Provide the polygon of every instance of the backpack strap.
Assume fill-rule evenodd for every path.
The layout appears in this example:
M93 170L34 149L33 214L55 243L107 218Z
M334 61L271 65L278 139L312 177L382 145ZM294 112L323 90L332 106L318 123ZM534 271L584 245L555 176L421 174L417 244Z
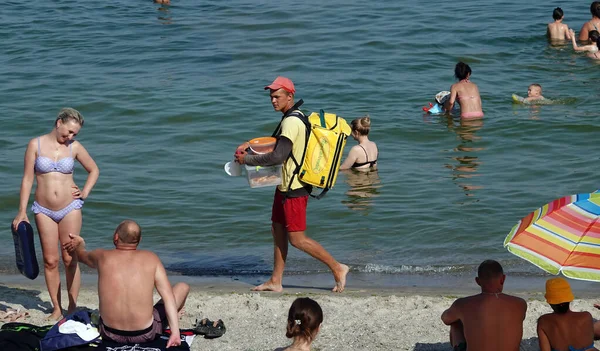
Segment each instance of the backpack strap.
M305 116L303 115L299 109L299 108L303 103L303 99L300 99L297 103L290 108L282 117L281 120L272 134L272 137L277 137L280 135L281 131L281 125L284 119L289 116L295 116L299 117L299 115Z
M304 123L305 127L305 144L303 154L301 159L299 160L296 159L293 154L293 148L287 158L291 158L295 165L296 166L292 175L289 183L287 188L289 193L295 177L299 174L301 167L300 162L304 159L306 151L306 143L308 143L309 135L310 137L311 127L307 117L299 108L303 104L303 100L301 98L297 103L290 108L283 116L281 120L275 130L272 134L273 137L279 137L281 133L281 125L284 119L288 117L297 117ZM287 193L283 200L287 197Z

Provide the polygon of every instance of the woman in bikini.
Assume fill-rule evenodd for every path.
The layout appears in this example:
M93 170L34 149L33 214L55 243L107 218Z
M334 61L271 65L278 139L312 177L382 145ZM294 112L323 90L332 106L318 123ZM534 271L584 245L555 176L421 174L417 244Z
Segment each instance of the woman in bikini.
M455 77L460 81L452 85L450 91L451 91L450 98L445 107L445 111L452 111L452 110L456 101L460 104L461 118L467 119L476 118L482 118L483 116L481 100L478 88L476 84L472 83L469 79L471 75L471 68L466 63L460 62L455 65Z
M594 1L590 7L590 11L592 15L592 19L584 24L581 29L579 36L579 41L585 42L589 40L589 31L595 30L600 32L600 1Z
M91 191L99 176L99 170L95 162L82 145L74 140L84 123L83 117L76 109L64 108L59 113L51 132L33 139L29 143L25 154L23 179L21 184L19 210L12 224L15 228L22 221L29 221L26 210L34 179L37 181L35 200L31 208L34 214L42 248L45 278L53 309L49 318L57 320L62 317L61 296L61 285L58 267L59 257L59 245L70 241L69 232L79 236L82 224L82 216L81 209L85 200ZM74 311L80 287L80 273L76 257L70 255L61 245L62 260L65 267L69 303L68 308L69 313ZM73 180L74 160L78 160L89 174L84 187L81 191Z
M570 310L570 303L575 299L567 280L562 277L547 279L545 298L554 312L542 315L538 320L537 329L539 346L541 351L576 351L597 350L594 346L594 328L592 315L588 312L575 312Z
M369 115L354 120L351 122L352 136L358 143L358 145L354 146L349 152L347 157L340 167L340 170L344 170L352 168L361 171L366 171L377 168L378 150L376 143L369 140L368 136L370 129L371 123Z

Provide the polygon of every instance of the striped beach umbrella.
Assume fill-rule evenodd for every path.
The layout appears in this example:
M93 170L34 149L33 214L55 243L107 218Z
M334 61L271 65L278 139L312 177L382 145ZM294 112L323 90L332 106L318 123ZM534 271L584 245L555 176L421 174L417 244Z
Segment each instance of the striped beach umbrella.
M567 196L553 201L534 211L517 223L506 237L504 245L510 252L530 262L548 272L555 275L560 273L569 278L592 281L600 281L600 223L598 219L600 215L600 193L592 193Z

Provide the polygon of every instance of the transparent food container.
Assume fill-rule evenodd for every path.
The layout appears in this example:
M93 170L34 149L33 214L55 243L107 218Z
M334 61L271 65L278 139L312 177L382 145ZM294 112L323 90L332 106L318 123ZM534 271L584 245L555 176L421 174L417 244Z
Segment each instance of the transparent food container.
M251 188L265 187L270 186L276 186L282 183L282 165L266 166L251 166L245 165L246 175L247 173L248 182Z

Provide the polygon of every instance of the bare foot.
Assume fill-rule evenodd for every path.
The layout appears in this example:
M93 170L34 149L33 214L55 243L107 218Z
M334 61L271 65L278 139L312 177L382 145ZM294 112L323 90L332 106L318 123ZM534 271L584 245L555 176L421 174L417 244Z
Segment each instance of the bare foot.
M184 307L183 307L178 311L178 316L180 320L185 314L185 312L186 312Z
M283 288L281 284L275 284L270 280L262 284L251 289L253 291L267 291L282 292Z
M52 321L57 321L63 318L62 311L61 309L57 309L59 310L55 310L45 319Z
M341 269L337 271L339 272L334 272L334 278L336 281L336 285L331 291L340 293L344 291L346 283L346 277L349 271L349 267L348 266L343 264L339 264Z

